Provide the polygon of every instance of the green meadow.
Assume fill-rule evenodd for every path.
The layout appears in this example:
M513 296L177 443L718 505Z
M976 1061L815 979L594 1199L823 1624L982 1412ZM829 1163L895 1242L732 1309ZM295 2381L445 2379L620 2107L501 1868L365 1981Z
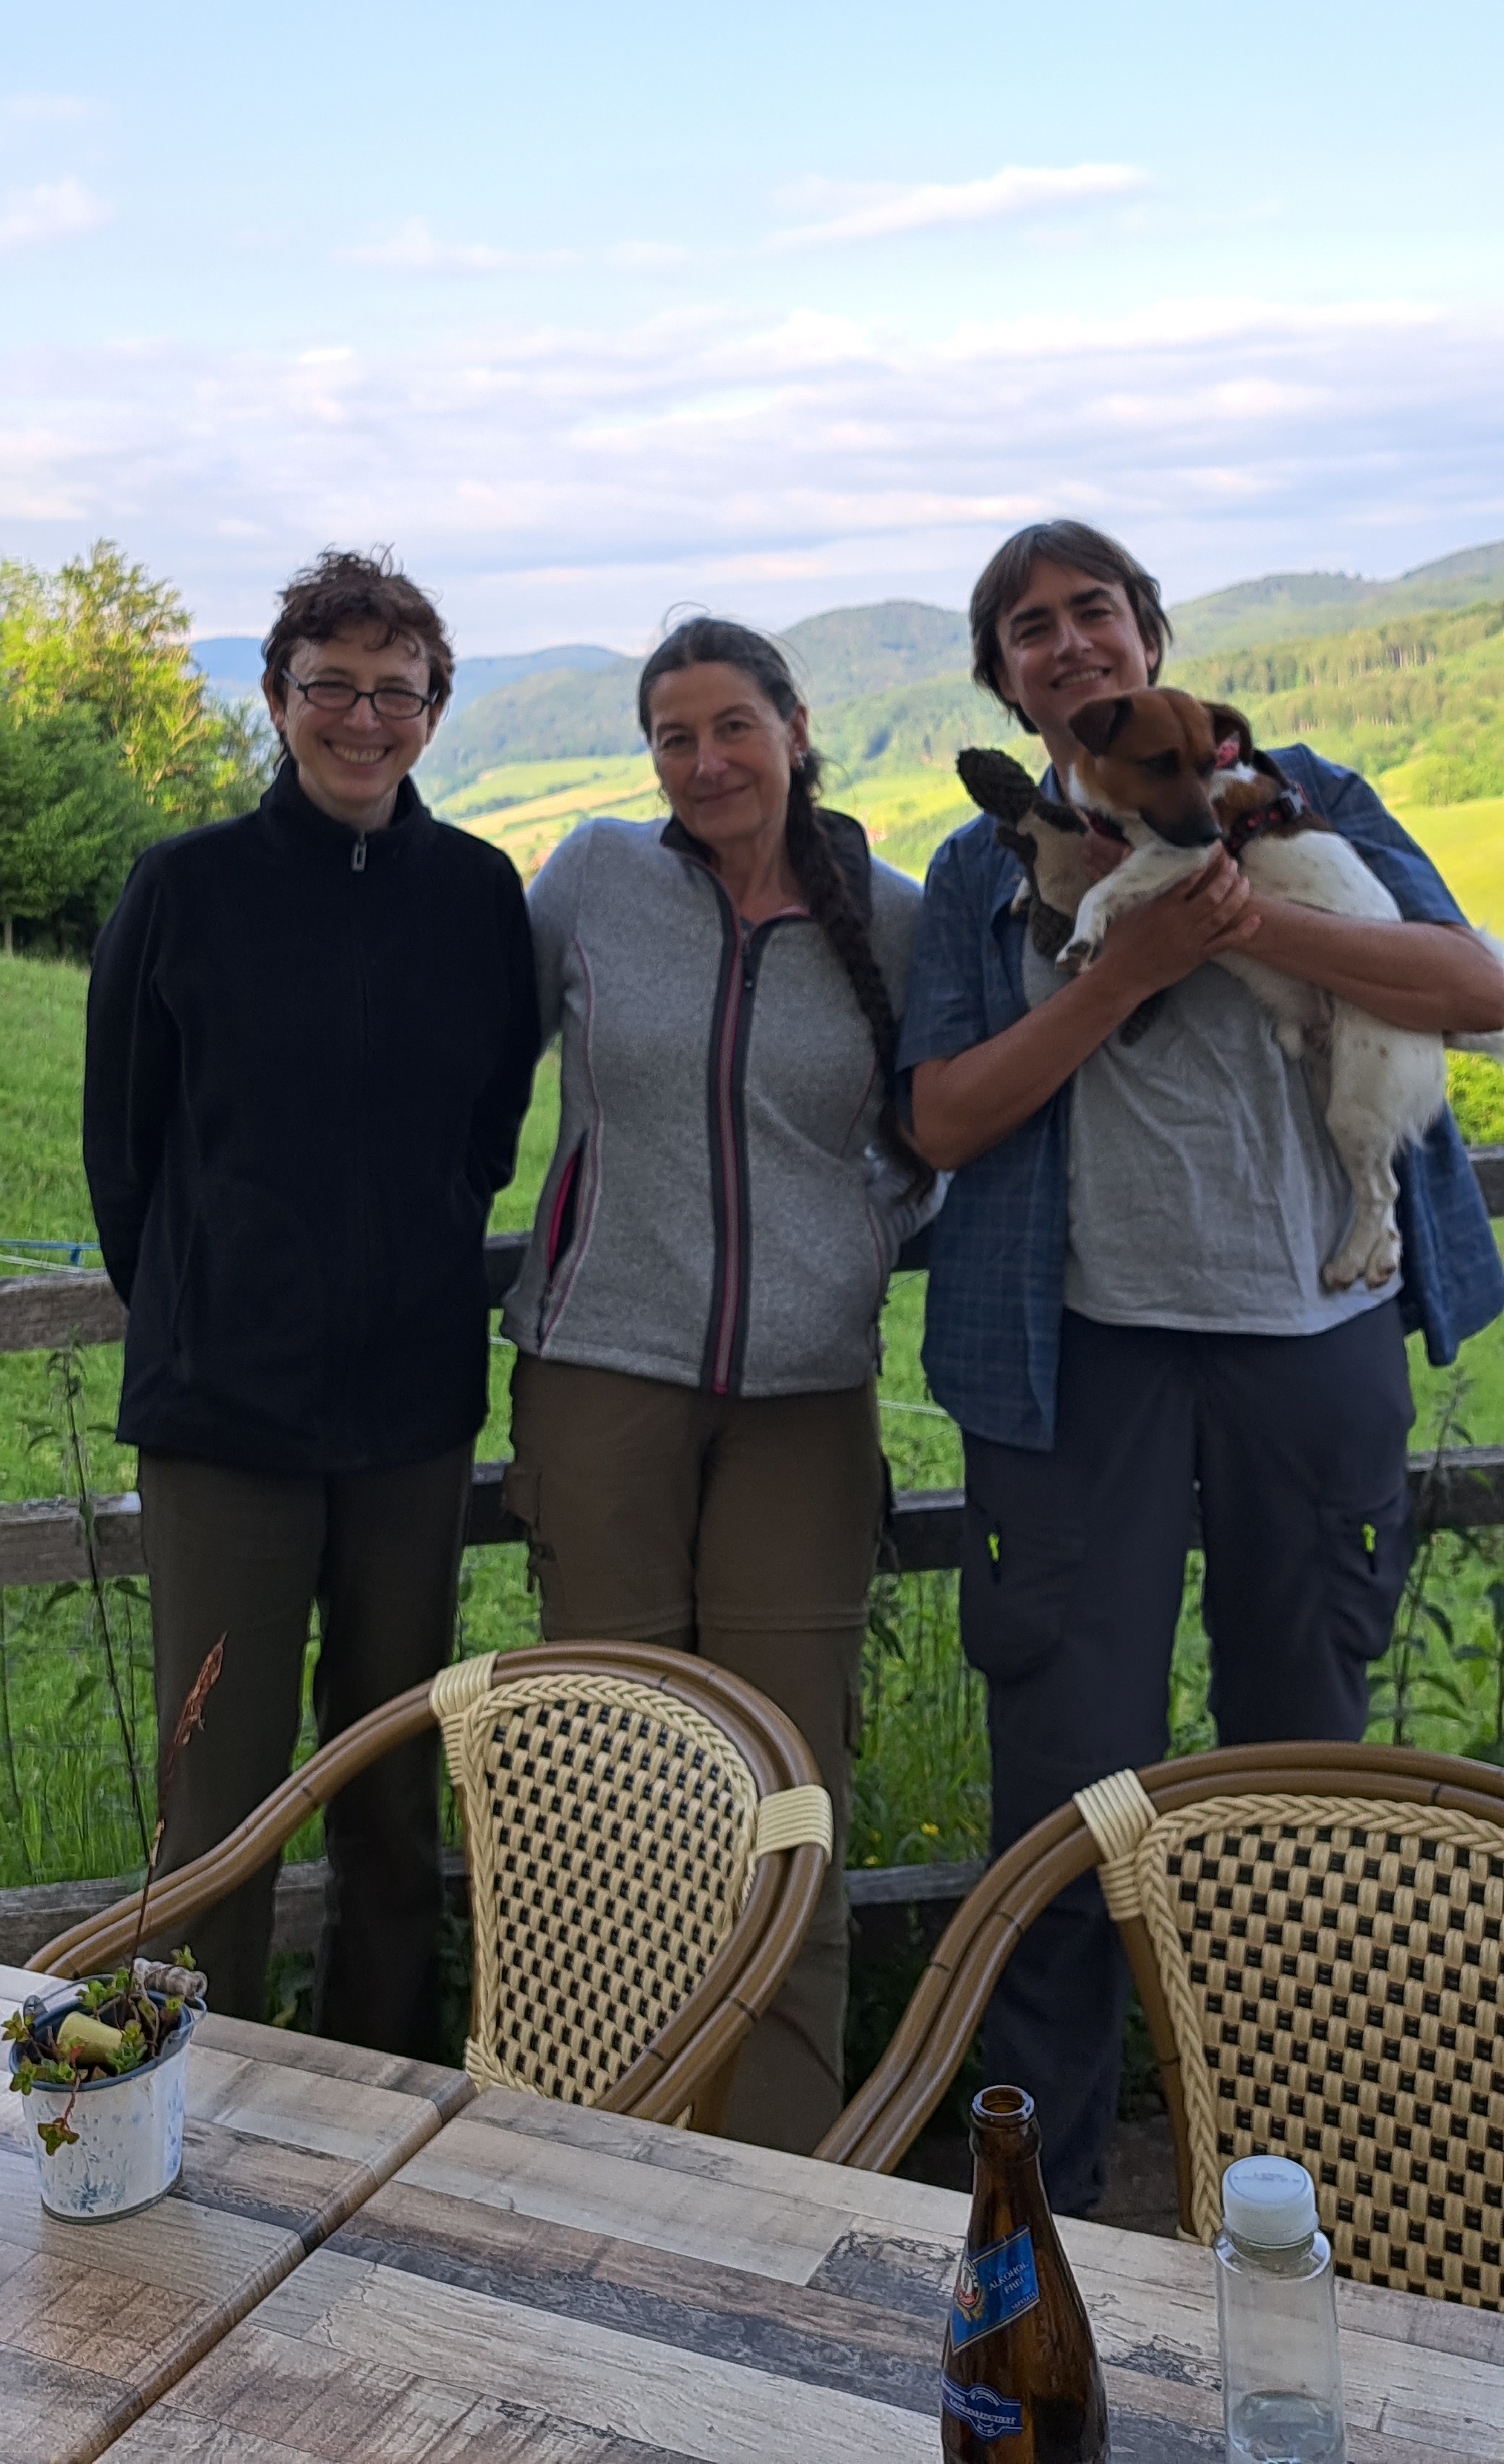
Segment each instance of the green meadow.
M1390 807L1435 863L1470 920L1504 935L1504 795L1453 804L1410 804L1396 790L1404 774L1395 771L1385 781Z
M86 1595L0 1592L0 1884L127 1871L141 1862L119 1723L106 1682L101 1638ZM952 1573L880 1579L874 1590L865 1734L858 1765L852 1861L884 1863L975 1855L985 1841L986 1761L980 1689L960 1660ZM0 1241L87 1238L94 1230L77 1141L87 975L70 964L21 957L0 964ZM1488 1609L1492 1534L1479 1554L1449 1537L1427 1573L1429 1603L1449 1621L1450 1643L1418 1612L1406 1732L1442 1745L1488 1739L1498 1654ZM920 1363L923 1278L896 1277L885 1313L880 1405L887 1449L899 1488L954 1487L962 1477L958 1433L927 1394ZM11 1501L67 1490L56 1397L42 1356L0 1354L0 1496ZM1413 1356L1419 1441L1504 1442L1504 1324L1468 1344L1457 1373L1433 1372ZM505 1647L534 1638L537 1622L518 1548L469 1551L462 1578L463 1648ZM146 1796L152 1758L148 1621L140 1586L109 1587L112 1641ZM110 1435L121 1364L115 1348L84 1353L82 1414L94 1490L103 1494L132 1485L134 1460ZM494 1229L526 1228L552 1148L558 1105L557 1063L543 1062L513 1186L497 1199ZM1176 1736L1184 1748L1206 1740L1205 1644L1196 1610L1193 1563L1175 1669ZM1458 1118L1473 1143L1504 1141L1504 1069L1472 1056L1451 1057ZM477 1449L488 1458L507 1451L509 1347L495 1336L491 1414ZM892 816L895 832L933 826L918 793L905 811L903 788L875 810ZM291 1853L317 1853L313 1828Z

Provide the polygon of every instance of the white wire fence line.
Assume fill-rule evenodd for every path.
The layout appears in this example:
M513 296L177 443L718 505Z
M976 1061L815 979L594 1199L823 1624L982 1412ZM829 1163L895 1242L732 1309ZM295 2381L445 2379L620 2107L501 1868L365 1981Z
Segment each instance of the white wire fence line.
M91 1239L66 1240L42 1240L0 1235L0 1265L25 1272L74 1271L101 1254L99 1243Z

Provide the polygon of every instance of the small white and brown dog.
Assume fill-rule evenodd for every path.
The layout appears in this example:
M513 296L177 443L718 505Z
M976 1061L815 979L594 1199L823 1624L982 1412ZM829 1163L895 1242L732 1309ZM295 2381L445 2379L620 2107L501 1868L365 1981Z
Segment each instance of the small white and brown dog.
M1309 807L1269 757L1256 752L1242 714L1172 689L1146 689L1087 704L1070 721L1080 750L1063 781L1069 807L1041 799L1006 755L973 752L962 756L957 768L984 809L1000 815L999 836L1027 865L1034 942L1067 967L1092 963L1113 920L1205 866L1218 845L1228 846L1256 891L1326 912L1378 920L1398 920L1397 903L1353 847ZM1280 1049L1309 1066L1336 1152L1354 1192L1354 1221L1322 1273L1329 1288L1347 1288L1360 1277L1375 1289L1389 1280L1401 1261L1393 1158L1404 1143L1422 1137L1446 1102L1444 1043L1504 1058L1504 1035L1447 1036L1398 1027L1341 999L1240 953L1217 958L1270 1010ZM1085 817L1130 850L1114 871L1092 884L1081 861ZM1074 912L1069 936L1053 919Z

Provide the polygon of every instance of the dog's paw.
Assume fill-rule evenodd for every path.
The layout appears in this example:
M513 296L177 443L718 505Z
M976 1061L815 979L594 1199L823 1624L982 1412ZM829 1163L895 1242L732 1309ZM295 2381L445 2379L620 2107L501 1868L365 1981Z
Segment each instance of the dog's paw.
M1363 1268L1364 1281L1370 1288L1377 1289L1387 1284L1399 1268L1402 1252L1402 1242L1397 1228L1391 1224L1371 1248Z
M1399 1266L1402 1247L1400 1234L1392 1220L1382 1224L1375 1237L1371 1221L1356 1225L1338 1251L1322 1267L1322 1282L1326 1288L1336 1291L1347 1291L1361 1278L1369 1288L1379 1289L1390 1280Z
M1091 963L1099 954L1101 944L1099 939L1088 935L1074 935L1060 951L1055 962L1058 967L1077 972Z

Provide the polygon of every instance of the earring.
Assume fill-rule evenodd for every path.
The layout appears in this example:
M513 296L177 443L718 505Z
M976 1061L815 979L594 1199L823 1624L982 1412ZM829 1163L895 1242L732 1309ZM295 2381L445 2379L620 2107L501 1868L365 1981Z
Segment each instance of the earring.
M802 752L796 751L792 756L792 768L797 772L802 772L805 765L806 755Z

